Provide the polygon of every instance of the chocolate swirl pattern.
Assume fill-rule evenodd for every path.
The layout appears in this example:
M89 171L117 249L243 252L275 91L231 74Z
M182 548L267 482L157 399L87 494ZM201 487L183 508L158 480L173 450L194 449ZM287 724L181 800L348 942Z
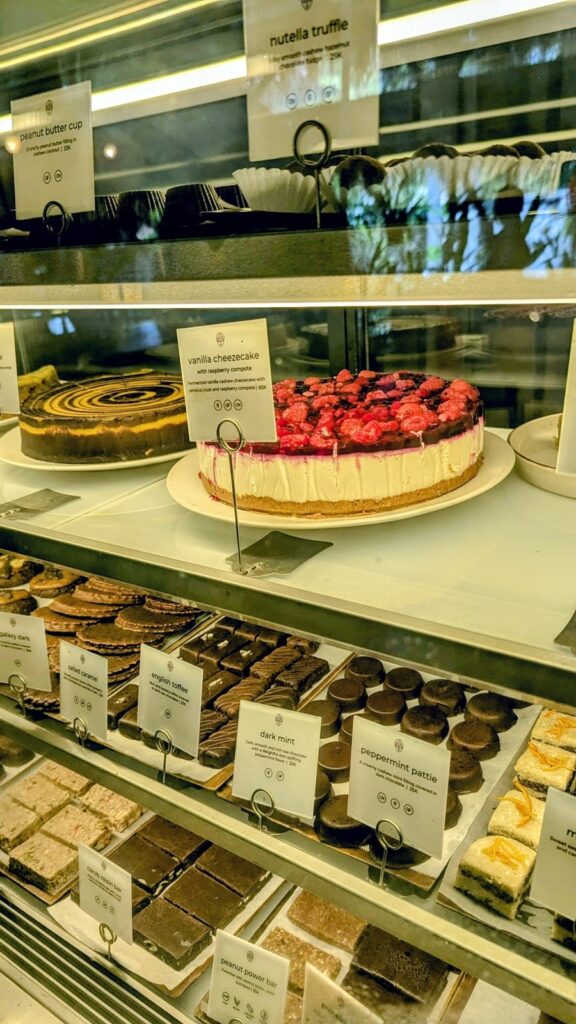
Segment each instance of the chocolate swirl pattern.
M70 463L128 461L182 450L189 446L182 379L174 375L143 371L124 375L94 377L82 382L61 384L48 391L32 396L23 406L21 416L22 452L41 461Z

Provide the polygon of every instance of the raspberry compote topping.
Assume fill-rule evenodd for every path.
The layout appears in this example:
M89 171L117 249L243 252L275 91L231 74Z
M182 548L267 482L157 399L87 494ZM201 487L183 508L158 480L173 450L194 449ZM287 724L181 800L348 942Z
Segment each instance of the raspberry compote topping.
M303 380L288 379L274 384L274 394L278 443L251 445L250 451L266 453L333 455L344 453L410 448L433 443L471 428L482 415L482 405L478 390L464 380L449 380L403 370L383 375L367 369L355 375L344 369L336 377L324 379L309 377Z

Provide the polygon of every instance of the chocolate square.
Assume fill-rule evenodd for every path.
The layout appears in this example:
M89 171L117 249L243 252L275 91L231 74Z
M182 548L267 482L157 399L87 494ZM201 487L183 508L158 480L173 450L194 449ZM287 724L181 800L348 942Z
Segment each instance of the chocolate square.
M222 668L205 678L202 685L202 708L206 707L219 696L240 682L241 676Z
M269 874L266 870L255 865L245 859L218 846L213 845L201 855L196 863L197 868L234 891L243 899L248 899L263 886Z
M108 859L129 872L137 883L149 891L154 892L162 885L167 883L174 878L180 866L178 859L144 840L139 834L135 834L123 843L108 855Z
M138 700L138 686L134 684L129 684L108 699L107 720L108 730L114 730L118 728L119 719L128 711L137 706Z
M242 906L242 898L192 865L165 891L165 898L214 929L225 927L239 912Z
M206 649L199 655L199 662L204 668L204 677L208 678L210 674L214 674L222 665L222 661L230 654L244 646L245 641L236 634L226 635L226 638Z
M199 657L201 653L216 643L225 639L229 635L225 629L214 628L202 634L193 638L181 645L179 652L179 657L186 662L194 664L199 664Z
M222 667L231 671L239 673L241 675L246 675L254 663L260 660L270 653L269 647L258 640L240 648L222 660Z
M139 740L142 732L141 728L138 724L138 707L134 706L118 718L118 729L120 734L130 739Z
M208 847L208 841L188 830L162 817L156 816L145 824L139 831L139 835L148 842L177 858L181 862L188 862L196 857Z
M211 939L210 929L196 919L162 898L156 898L133 918L133 931L134 941L176 970L181 970L194 959L209 943Z

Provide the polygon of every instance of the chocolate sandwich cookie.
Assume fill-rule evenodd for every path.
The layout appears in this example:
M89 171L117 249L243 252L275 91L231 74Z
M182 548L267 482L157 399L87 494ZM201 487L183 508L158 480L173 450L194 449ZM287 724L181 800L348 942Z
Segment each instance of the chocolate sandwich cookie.
M179 657L186 662L193 664L199 664L200 654L221 641L226 639L229 634L226 630L217 627L191 639L182 644L179 651Z
M345 666L345 675L347 678L361 682L369 689L380 685L383 681L386 674L382 662L378 659L372 657L362 656L356 656Z
M23 557L8 555L2 555L0 558L0 589L11 589L20 586L42 571L43 566Z
M272 683L279 675L301 658L301 651L283 646L273 651L260 661L255 664L252 669L252 675L263 680L268 684Z
M75 588L74 593L77 598L88 602L92 604L117 605L121 608L142 603L144 599L144 595L129 592L120 590L108 590L91 586L89 580L85 583L81 584Z
M379 690L369 695L366 706L366 712L367 716L383 725L388 726L398 724L402 719L407 709L406 701L400 693L384 690Z
M32 595L41 598L53 598L72 591L81 583L84 577L69 571L49 566L31 579L29 586L29 590Z
M459 714L464 710L466 703L463 687L459 684L446 679L434 679L424 684L418 698L420 705L437 707L449 717Z
M221 712L211 709L202 709L200 716L199 742L202 742L228 721L227 717Z
M157 634L153 632L137 634L133 631L125 629L116 623L98 623L94 625L87 625L79 630L77 635L79 642L83 645L85 641L87 649L103 653L104 651L122 649L122 653L131 653L134 649L138 650L141 644L154 644L158 638Z
M367 842L371 831L369 827L357 821L348 815L347 806L349 798L345 795L331 797L323 802L316 816L314 827L320 839L337 847L352 848L362 846Z
M117 729L120 718L130 710L136 707L138 702L138 686L134 684L130 684L109 698L107 708L107 723L109 731Z
M251 701L262 694L266 686L264 681L253 677L249 677L223 694L214 701L214 706L216 710L220 711L226 715L228 719L237 719L239 715L240 703L243 700Z
M337 740L325 744L320 747L318 759L318 766L328 777L332 782L344 782L348 780L350 773L351 751L351 745Z
M366 703L366 688L363 682L347 678L342 677L333 681L329 686L327 694L328 698L338 703L344 713L362 709Z
M116 620L117 625L125 629L139 633L144 632L160 633L164 634L181 630L189 622L193 622L197 613L192 613L187 616L167 614L151 610L144 605L137 605L124 608L118 613Z
M471 753L480 761L488 759L496 755L500 749L500 742L497 732L490 725L477 721L464 721L454 725L448 738L447 743L448 750L457 749Z
M384 687L389 690L402 695L406 701L417 697L423 684L423 679L420 673L414 669L398 667L391 670L386 676L384 683Z
M258 640L241 647L223 658L220 663L222 668L227 669L240 675L246 675L254 663L260 660L270 652L268 646Z
M255 699L255 703L259 703L290 710L295 710L297 702L297 693L291 686L279 686L275 684Z
M212 701L238 684L241 680L241 676L223 669L216 672L211 676L203 681L202 688L202 695L201 704L202 708L206 708Z
M37 602L34 597L30 595L28 591L24 589L9 589L0 591L0 612L20 614L29 614L37 608Z
M236 651L246 646L246 641L235 634L225 634L224 638L209 646L199 653L199 664L203 666L205 679L215 673L221 666L223 660Z
M340 707L337 703L330 699L312 701L305 707L305 713L320 718L321 722L320 738L327 738L336 735L339 730L341 711Z
M304 693L329 672L329 665L326 660L313 655L303 656L292 665L279 673L275 680L276 684L291 686L297 693ZM292 649L300 653L298 649Z
M35 609L32 613L32 616L42 618L44 622L46 632L50 633L66 635L73 635L79 630L94 624L94 619L84 619L74 618L58 614L52 610L51 606L47 606Z
M477 792L483 784L483 773L479 760L472 754L465 750L453 748L451 752L449 784L455 792L461 794Z
M321 644L317 641L302 637L292 635L287 637L286 644L289 647L298 649L305 655L310 655L315 653L319 648Z
M506 731L516 723L517 717L513 710L509 699L496 693L484 692L473 695L470 699L466 708L465 717L467 721L478 721L491 726L498 732Z
M438 745L448 733L449 728L446 714L434 707L417 706L406 710L401 722L401 731L416 738Z
M53 600L50 608L56 613L88 620L98 621L107 619L111 620L121 610L122 605L101 605L89 603L78 598L75 594L67 593Z
M89 577L86 582L86 586L93 590L103 591L109 594L116 595L122 595L121 599L130 604L131 599L136 599L139 601L143 601L146 595L127 585L114 581L105 580L97 577Z
M462 805L458 794L455 789L449 786L447 793L447 802L446 807L444 829L452 829L457 823L460 817L462 810Z
M233 760L236 745L238 725L238 721L234 720L229 722L214 733L199 746L198 757L199 763L205 766L216 768L224 767Z
M123 736L129 739L140 740L142 735L141 727L138 724L138 709L137 705L133 705L130 709L118 717L117 722L118 731Z

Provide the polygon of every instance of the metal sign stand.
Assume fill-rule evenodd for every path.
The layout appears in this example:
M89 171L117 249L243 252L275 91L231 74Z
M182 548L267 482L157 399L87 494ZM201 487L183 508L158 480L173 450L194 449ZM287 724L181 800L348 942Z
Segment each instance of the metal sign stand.
M155 732L154 736L156 748L162 755L163 759L161 773L160 771L162 785L166 783L167 756L174 751L174 746L171 734L166 730L160 729Z
M106 943L107 949L107 956L109 960L112 960L111 950L113 945L117 939L117 935L107 923L100 923L99 928L99 934L102 941Z
M25 700L26 691L28 687L26 678L19 673L12 673L8 679L9 688L15 697L19 708L22 714L26 718L27 716L27 710Z
M259 831L268 831L264 823L272 817L275 809L275 804L273 799L269 792L262 788L258 788L253 793L251 799L251 807L257 821L257 826Z
M46 203L43 209L42 216L42 222L45 230L56 238L57 245L59 246L63 235L68 229L72 223L72 216L68 213L63 205L59 201L51 200ZM55 224L53 218L48 217L48 211L53 207L57 208L61 217L59 225Z
M319 121L312 119L303 122L296 130L293 141L293 153L296 160L302 167L312 169L315 177L315 202L316 224L318 230L321 226L321 204L320 171L327 164L331 154L331 138L328 129ZM300 146L304 133L313 127L321 133L324 143L324 148L317 157L305 157L301 151Z
M84 718L78 716L74 718L72 725L74 733L81 746L84 747L89 736L89 730L86 722Z
M244 447L245 439L242 430L238 423L234 420L226 418L218 423L216 434L218 443L221 449L227 453L229 465L234 514L238 567L239 572L243 575L248 575L248 570L243 564L241 547L237 499L234 460L234 455ZM232 426L237 432L238 436L235 442L229 441L222 436L222 428L226 425Z
M403 845L404 841L401 829L391 819L381 819L377 824L375 830L376 837L382 849L382 857L380 863L377 883L380 888L384 887L384 881L389 850L399 850Z

